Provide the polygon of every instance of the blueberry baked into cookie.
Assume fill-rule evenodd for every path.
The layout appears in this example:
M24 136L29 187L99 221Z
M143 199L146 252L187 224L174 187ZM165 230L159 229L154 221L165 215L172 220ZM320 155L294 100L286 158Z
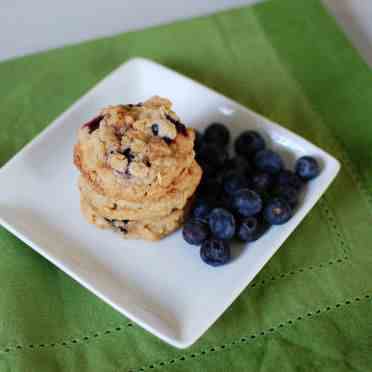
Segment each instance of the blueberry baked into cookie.
M113 229L121 233L124 238L141 238L151 240L160 239L178 228L184 220L194 193L200 181L202 172L195 159L194 147L195 131L185 127L172 109L172 103L167 99L155 96L143 103L112 106L103 109L99 115L81 127L78 133L78 141L74 148L74 163L80 171L79 187L81 196L81 209L87 220L99 227Z
M174 181L185 168L189 168L194 160L194 131L185 127L171 109L171 101L158 97L153 97L142 104L134 105L121 105L109 107L102 110L101 114L80 129L74 156L76 165L95 190L111 198L142 202L144 198L158 198L168 193Z

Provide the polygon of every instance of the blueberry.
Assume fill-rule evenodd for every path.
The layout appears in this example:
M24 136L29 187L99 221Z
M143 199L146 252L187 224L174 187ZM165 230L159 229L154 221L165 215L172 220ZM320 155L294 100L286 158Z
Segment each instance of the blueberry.
M171 138L167 137L162 137L163 141L168 145L170 145L173 141Z
M206 177L210 178L214 178L218 177L218 168L213 167L205 161L200 159L198 159L198 162L201 167L203 171L203 176Z
M207 144L203 144L198 153L197 160L203 169L208 167L211 169L216 170L222 168L227 158L227 154L226 150L220 148L214 145Z
M266 146L265 142L262 136L257 132L252 130L248 130L241 133L235 142L235 150L237 154L249 158L257 152L263 150Z
M128 164L130 164L134 158L135 157L131 151L131 149L130 148L126 148L123 152L123 155L127 158L128 162Z
M231 196L222 190L220 194L217 197L214 202L214 207L222 208L227 210L231 212L233 212L229 210L231 209Z
M282 170L283 166L283 162L280 156L276 152L266 149L268 150L262 150L258 152L255 156L254 160L254 164L258 170L272 174L277 174Z
M136 104L129 104L125 105L126 107L130 109L134 107L141 107L144 105L142 104L144 103L140 102Z
M124 234L127 234L128 232L129 231L125 228L120 226L119 228L118 226L118 230Z
M154 136L157 136L159 133L159 125L155 123L156 124L152 124L151 127L152 132Z
M186 242L192 245L201 245L207 238L209 234L209 232L208 225L199 220L190 220L184 225L183 230L183 237Z
M289 186L295 188L296 190L300 190L303 186L304 184L301 178L293 172L289 170L281 170L277 176L276 180L276 184L279 186Z
M176 128L177 133L181 133L182 135L187 136L187 129L185 125L179 121L177 121L174 123Z
M83 128L88 128L90 134L99 128L100 123L103 118L103 116L101 115L94 118L88 122L83 125Z
M214 237L225 240L231 239L235 233L235 219L232 213L231 213L225 209L221 208L215 208L210 212L208 220L210 229Z
M215 200L219 195L221 191L222 185L221 187L220 179L215 177L210 177L203 175L202 181L201 182L198 188L198 194L206 199L211 200Z
M242 157L243 156L234 156L233 158L227 159L224 165L224 169L227 171L235 170L234 171L243 175L249 175L253 169L247 159Z
M225 192L229 195L233 195L235 192L248 186L248 181L246 177L241 174L231 171L226 174L223 179L223 188Z
M166 118L175 125L177 132L183 134L185 137L187 134L187 129L185 125L178 120L172 117L172 116L168 114L167 113Z
M195 201L195 203L192 212L193 217L198 219L205 220L207 221L208 219L209 214L211 210L211 208L209 204L205 199L200 198Z
M302 179L306 181L313 179L318 176L320 172L320 168L318 163L316 159L310 156L303 156L297 160L295 167L296 173Z
M292 206L290 207L294 207L297 205L298 201L299 191L293 187L291 186L282 185L278 185L275 189L275 195L284 199Z
M239 222L237 231L237 235L239 239L243 241L250 242L254 241L260 238L264 233L267 229L267 225L260 220L255 217L246 217Z
M279 197L275 197L269 201L265 207L264 212L264 217L267 222L272 225L280 225L285 223L292 217L293 213L292 209L289 203L283 198Z
M231 254L230 247L228 241L224 240L219 240L212 238L204 241L201 247L200 252L201 259L207 264L215 267L223 265L229 262L231 258Z
M230 139L230 135L229 131L225 125L218 123L212 123L205 130L203 139L206 143L218 145L216 146L226 146L228 143Z
M272 186L273 182L273 177L271 174L263 172L256 172L251 178L251 186L253 190L259 193L265 192L269 190Z
M128 232L128 231L125 227L121 226L120 227L120 223L122 223L126 225L129 223L129 220L120 220L104 218L106 221L106 222L110 223L113 228L118 230L124 234L127 234Z
M263 204L260 195L254 191L249 189L241 189L235 193L232 197L232 205L235 210L241 215L247 217L255 215L259 213L262 209Z
M198 151L201 145L202 141L202 137L201 133L197 130L194 130L195 134L194 147L196 152Z

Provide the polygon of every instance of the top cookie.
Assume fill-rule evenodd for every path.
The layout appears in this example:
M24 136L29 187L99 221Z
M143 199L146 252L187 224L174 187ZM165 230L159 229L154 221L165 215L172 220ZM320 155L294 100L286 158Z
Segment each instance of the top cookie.
M74 149L74 161L76 165L95 190L110 197L136 201L141 200L145 197L159 197L166 193L168 187L183 170L190 167L194 158L193 148L195 135L193 130L184 126L176 115L171 109L172 104L169 100L155 96L142 104L113 106L103 109L99 115L79 129L78 141Z

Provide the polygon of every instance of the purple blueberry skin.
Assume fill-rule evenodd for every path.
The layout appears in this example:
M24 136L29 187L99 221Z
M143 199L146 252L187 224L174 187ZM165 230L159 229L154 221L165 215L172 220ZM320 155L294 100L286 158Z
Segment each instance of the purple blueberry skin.
M294 188L299 191L303 188L304 184L303 180L300 177L290 170L285 169L281 171L280 171L276 179L276 184L279 186L289 186Z
M237 232L237 237L241 240L247 242L251 242L257 240L266 232L267 228L267 224L260 219L255 217L246 217L239 222Z
M220 123L211 123L206 129L204 133L203 140L206 143L213 144L219 146L223 146L221 147L227 146L230 140L230 133L227 127L224 125Z
M192 214L194 218L206 221L208 220L209 213L211 212L211 208L209 204L206 200L202 198L198 198L195 202L192 212Z
M185 125L178 120L175 119L169 115L166 115L166 118L175 125L177 132L177 133L181 133L182 135L187 136L187 129Z
M216 208L211 211L208 218L209 227L212 234L215 238L224 240L228 240L232 238L235 234L236 225L234 215L227 210L222 208Z
M307 181L311 180L315 178L319 175L320 171L320 167L316 159L310 156L303 156L297 160L295 167L296 173L302 180Z
M201 247L200 252L200 256L203 261L207 264L211 266L216 267L224 265L228 263L231 259L231 252L229 242L225 240L220 240L213 238L204 241Z
M195 128L194 133L195 131L195 136L194 145L195 151L198 151L202 143L202 138L203 138L201 133L197 130Z
M232 198L232 205L235 210L242 216L248 217L253 216L257 214L262 210L263 204L262 200L260 195L254 191L249 189L241 189L234 194Z
M198 187L197 192L198 196L199 196L209 201L215 201L215 200L219 195L221 191L222 186L219 178L211 177L206 177L203 175L202 181Z
M128 162L128 164L130 164L134 158L135 157L131 151L131 150L132 149L128 148L124 150L123 155L127 158Z
M159 130L159 125L155 123L151 125L151 129L154 136L158 136Z
M248 185L248 181L246 177L241 174L233 172L228 172L225 176L223 182L223 186L224 190L228 195L232 195L239 190L247 187Z
M276 197L270 200L269 200L264 209L264 217L267 222L271 225L281 225L285 223L292 217L293 213L292 209L289 203L283 198Z
M83 125L83 128L88 128L89 132L90 135L92 133L99 128L100 122L103 118L103 116L101 115L99 115Z
M184 240L188 243L192 245L201 245L207 238L209 234L209 230L207 225L201 221L197 220L190 220L184 225L182 233L183 235Z
M284 199L289 203L292 208L294 208L298 203L299 191L293 187L292 186L278 185L275 190L275 195Z
M237 155L231 158L226 160L224 164L224 171L229 172L233 171L240 174L244 176L249 176L252 172L252 168L250 164L247 159Z
M268 191L272 187L273 183L273 177L271 174L263 172L257 172L252 176L251 181L251 185L252 189L259 193Z
M259 151L263 150L266 146L265 141L261 135L257 132L252 130L248 130L241 133L236 140L234 145L236 153L246 158L250 158L253 155Z
M267 149L268 150L263 150L256 153L254 160L254 164L257 169L263 172L266 172L274 175L277 174L283 169L284 165L283 161L280 156L280 155L275 152L271 150Z
M151 125L151 129L154 136L158 136L159 132L159 124L155 123ZM162 137L162 138L166 144L170 145L173 141L173 140L167 137Z
M203 170L208 168L215 171L222 168L228 156L226 150L220 148L214 145L208 144L202 144L202 145L198 152L197 156L197 160L203 169Z
M163 141L168 145L170 145L173 141L173 140L167 137L162 137Z

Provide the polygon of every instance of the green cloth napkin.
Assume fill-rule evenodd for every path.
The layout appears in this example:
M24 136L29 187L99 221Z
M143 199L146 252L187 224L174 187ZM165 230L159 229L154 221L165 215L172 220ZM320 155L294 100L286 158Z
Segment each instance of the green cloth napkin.
M77 372L180 371L367 371L372 369L372 237L372 76L370 71L317 0L277 0L168 25L85 43L5 62L0 64L0 166L7 161L50 122L110 71L133 56L144 56L166 65L211 87L291 129L333 154L342 164L341 174L307 218L239 298L199 341L187 350L174 349L130 322L75 282L5 230L0 228L0 372L59 371Z

